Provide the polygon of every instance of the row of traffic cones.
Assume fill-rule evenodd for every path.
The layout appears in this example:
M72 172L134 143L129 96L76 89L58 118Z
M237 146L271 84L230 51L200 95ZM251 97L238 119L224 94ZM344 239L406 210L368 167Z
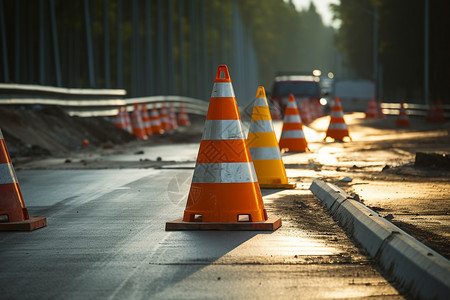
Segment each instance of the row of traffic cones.
M186 108L182 103L179 108L178 118L177 116L175 107L171 103L169 110L164 103L159 111L159 113L155 103L149 114L146 103L141 104L135 103L134 105L134 109L131 113L131 120L125 106L120 107L118 115L115 117L114 122L118 127L131 133L141 140L147 140L149 136L156 134L162 134L171 130L177 130L179 125L182 126L190 126L190 122L188 114L186 112Z

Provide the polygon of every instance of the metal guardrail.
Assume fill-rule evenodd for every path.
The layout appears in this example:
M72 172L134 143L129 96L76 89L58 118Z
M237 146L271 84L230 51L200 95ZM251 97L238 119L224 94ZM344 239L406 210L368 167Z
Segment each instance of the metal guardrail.
M190 114L207 115L208 102L188 97L178 96L154 96L135 98L125 98L127 91L120 89L103 89L99 90L93 89L72 89L34 85L10 84L0 84L0 105L52 105L59 106L71 116L89 117L102 116L111 116L118 115L118 106L126 106L130 112L133 108L134 103L140 103L155 104L159 108L165 103L174 103L178 104L183 103L186 107L186 112Z
M423 104L405 103L405 108L408 115L417 116L426 116L430 106ZM400 110L401 104L399 103L382 103L381 108L382 106L383 112L384 114L393 115L398 115ZM450 105L442 105L443 110L446 117L450 117Z

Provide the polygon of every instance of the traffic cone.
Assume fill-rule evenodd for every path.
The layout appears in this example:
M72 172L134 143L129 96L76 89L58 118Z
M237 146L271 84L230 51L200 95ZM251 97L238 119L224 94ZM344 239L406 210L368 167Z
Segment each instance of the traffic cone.
M399 127L409 127L410 125L409 115L408 117L403 101L401 104L399 115L396 121L396 126Z
M133 129L131 123L130 117L128 113L126 105L122 107L122 112L123 118L125 121L125 130L132 134L133 133Z
M279 147L282 151L287 152L302 152L309 151L308 145L304 135L301 117L300 116L295 99L293 94L290 94L289 101L285 110L282 131L279 143Z
M144 126L142 121L141 114L139 107L139 106L136 102L134 105L134 109L131 116L132 132L136 137L142 140L147 140L148 138L146 134Z
M330 137L337 141L343 141L345 137L349 137L351 141L351 139L349 135L349 131L344 119L344 113L340 102L340 98L336 96L335 103L330 114L330 123L326 133L326 137L324 138Z
M261 194L248 146L243 134L240 116L228 70L225 65L219 65L211 96L203 134L191 185L183 218L166 223L166 230L274 230L281 226L281 219L268 219Z
M434 102L432 100L429 105L429 109L427 111L425 119L428 122L434 122L434 120L436 113L436 107Z
M178 120L178 124L181 126L191 126L188 114L186 112L186 108L184 104L180 104L179 109Z
M260 86L257 91L254 103L252 116L247 140L253 162L257 176L260 188L295 188L296 183L288 183L284 164L282 160L279 147L273 127L264 87Z
M0 231L31 231L46 226L47 221L45 217L30 218L26 207L23 198L15 172L4 139L1 129L0 130Z
M369 102L368 106L365 113L365 118L377 118L378 114L377 113L377 105L374 98L371 98Z
M114 118L113 123L118 127L124 130L125 130L125 121L123 117L122 111L122 107L119 107L118 112L118 113Z
M307 101L302 101L301 104L301 118L303 123L307 124L312 122L311 114L310 111L309 106Z
M176 115L176 111L173 103L170 104L169 113L169 119L170 125L173 130L177 130L178 128L177 120Z
M145 133L148 135L146 136L151 136L152 134L150 118L148 114L147 106L146 103L142 103L144 104L141 104L141 112L142 120L145 131Z
M273 120L281 120L281 109L278 103L276 102L271 102L272 105L270 107L271 115Z
M160 119L162 127L165 130L170 130L171 128L171 127L168 114L167 108L165 104L163 104L160 110Z
M377 117L380 118L386 118L385 114L383 113L382 104L382 100L380 99L378 99L377 104Z
M437 122L440 123L445 122L445 116L444 111L442 107L442 104L441 99L438 99L436 102L435 109L435 113L434 115L433 122Z
M159 116L158 109L156 108L156 104L154 104L152 109L151 112L150 120L152 132L154 134L162 134L164 133L164 129L162 127L161 122Z

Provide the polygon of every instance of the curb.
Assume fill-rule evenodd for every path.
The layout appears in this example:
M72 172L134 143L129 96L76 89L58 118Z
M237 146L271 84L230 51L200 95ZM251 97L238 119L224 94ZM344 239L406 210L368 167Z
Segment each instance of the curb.
M347 232L351 236L379 263L382 269L394 277L399 283L401 287L406 289L413 297L421 299L448 299L450 292L450 261L435 251L419 242L408 234L380 216L375 212L354 199L344 191L338 187L315 178L310 187L311 192L322 201L331 214Z

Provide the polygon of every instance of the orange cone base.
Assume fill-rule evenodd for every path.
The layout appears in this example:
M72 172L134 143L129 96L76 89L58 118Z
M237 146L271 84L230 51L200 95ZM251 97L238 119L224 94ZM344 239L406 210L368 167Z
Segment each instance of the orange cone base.
M279 146L280 150L284 152L284 153L289 152L309 152L310 150L308 147L306 140L303 138L285 138L281 140L280 139Z
M344 138L347 137L351 140L350 136L349 135L348 130L344 130L328 129L326 135L325 139L328 137L330 137L338 141L343 141Z
M260 188L269 189L292 189L296 188L296 183L284 183L286 184L278 183L269 183L267 184L259 184L260 186Z
M186 222L181 218L173 221L166 222L166 226L165 230L168 231L196 230L207 230L230 231L274 231L279 228L282 224L281 218L268 218L267 220L259 222L229 222L225 223L213 222Z
M46 226L47 225L47 221L45 217L37 217L33 218L30 218L27 220L16 222L10 222L0 223L0 231L32 231Z

